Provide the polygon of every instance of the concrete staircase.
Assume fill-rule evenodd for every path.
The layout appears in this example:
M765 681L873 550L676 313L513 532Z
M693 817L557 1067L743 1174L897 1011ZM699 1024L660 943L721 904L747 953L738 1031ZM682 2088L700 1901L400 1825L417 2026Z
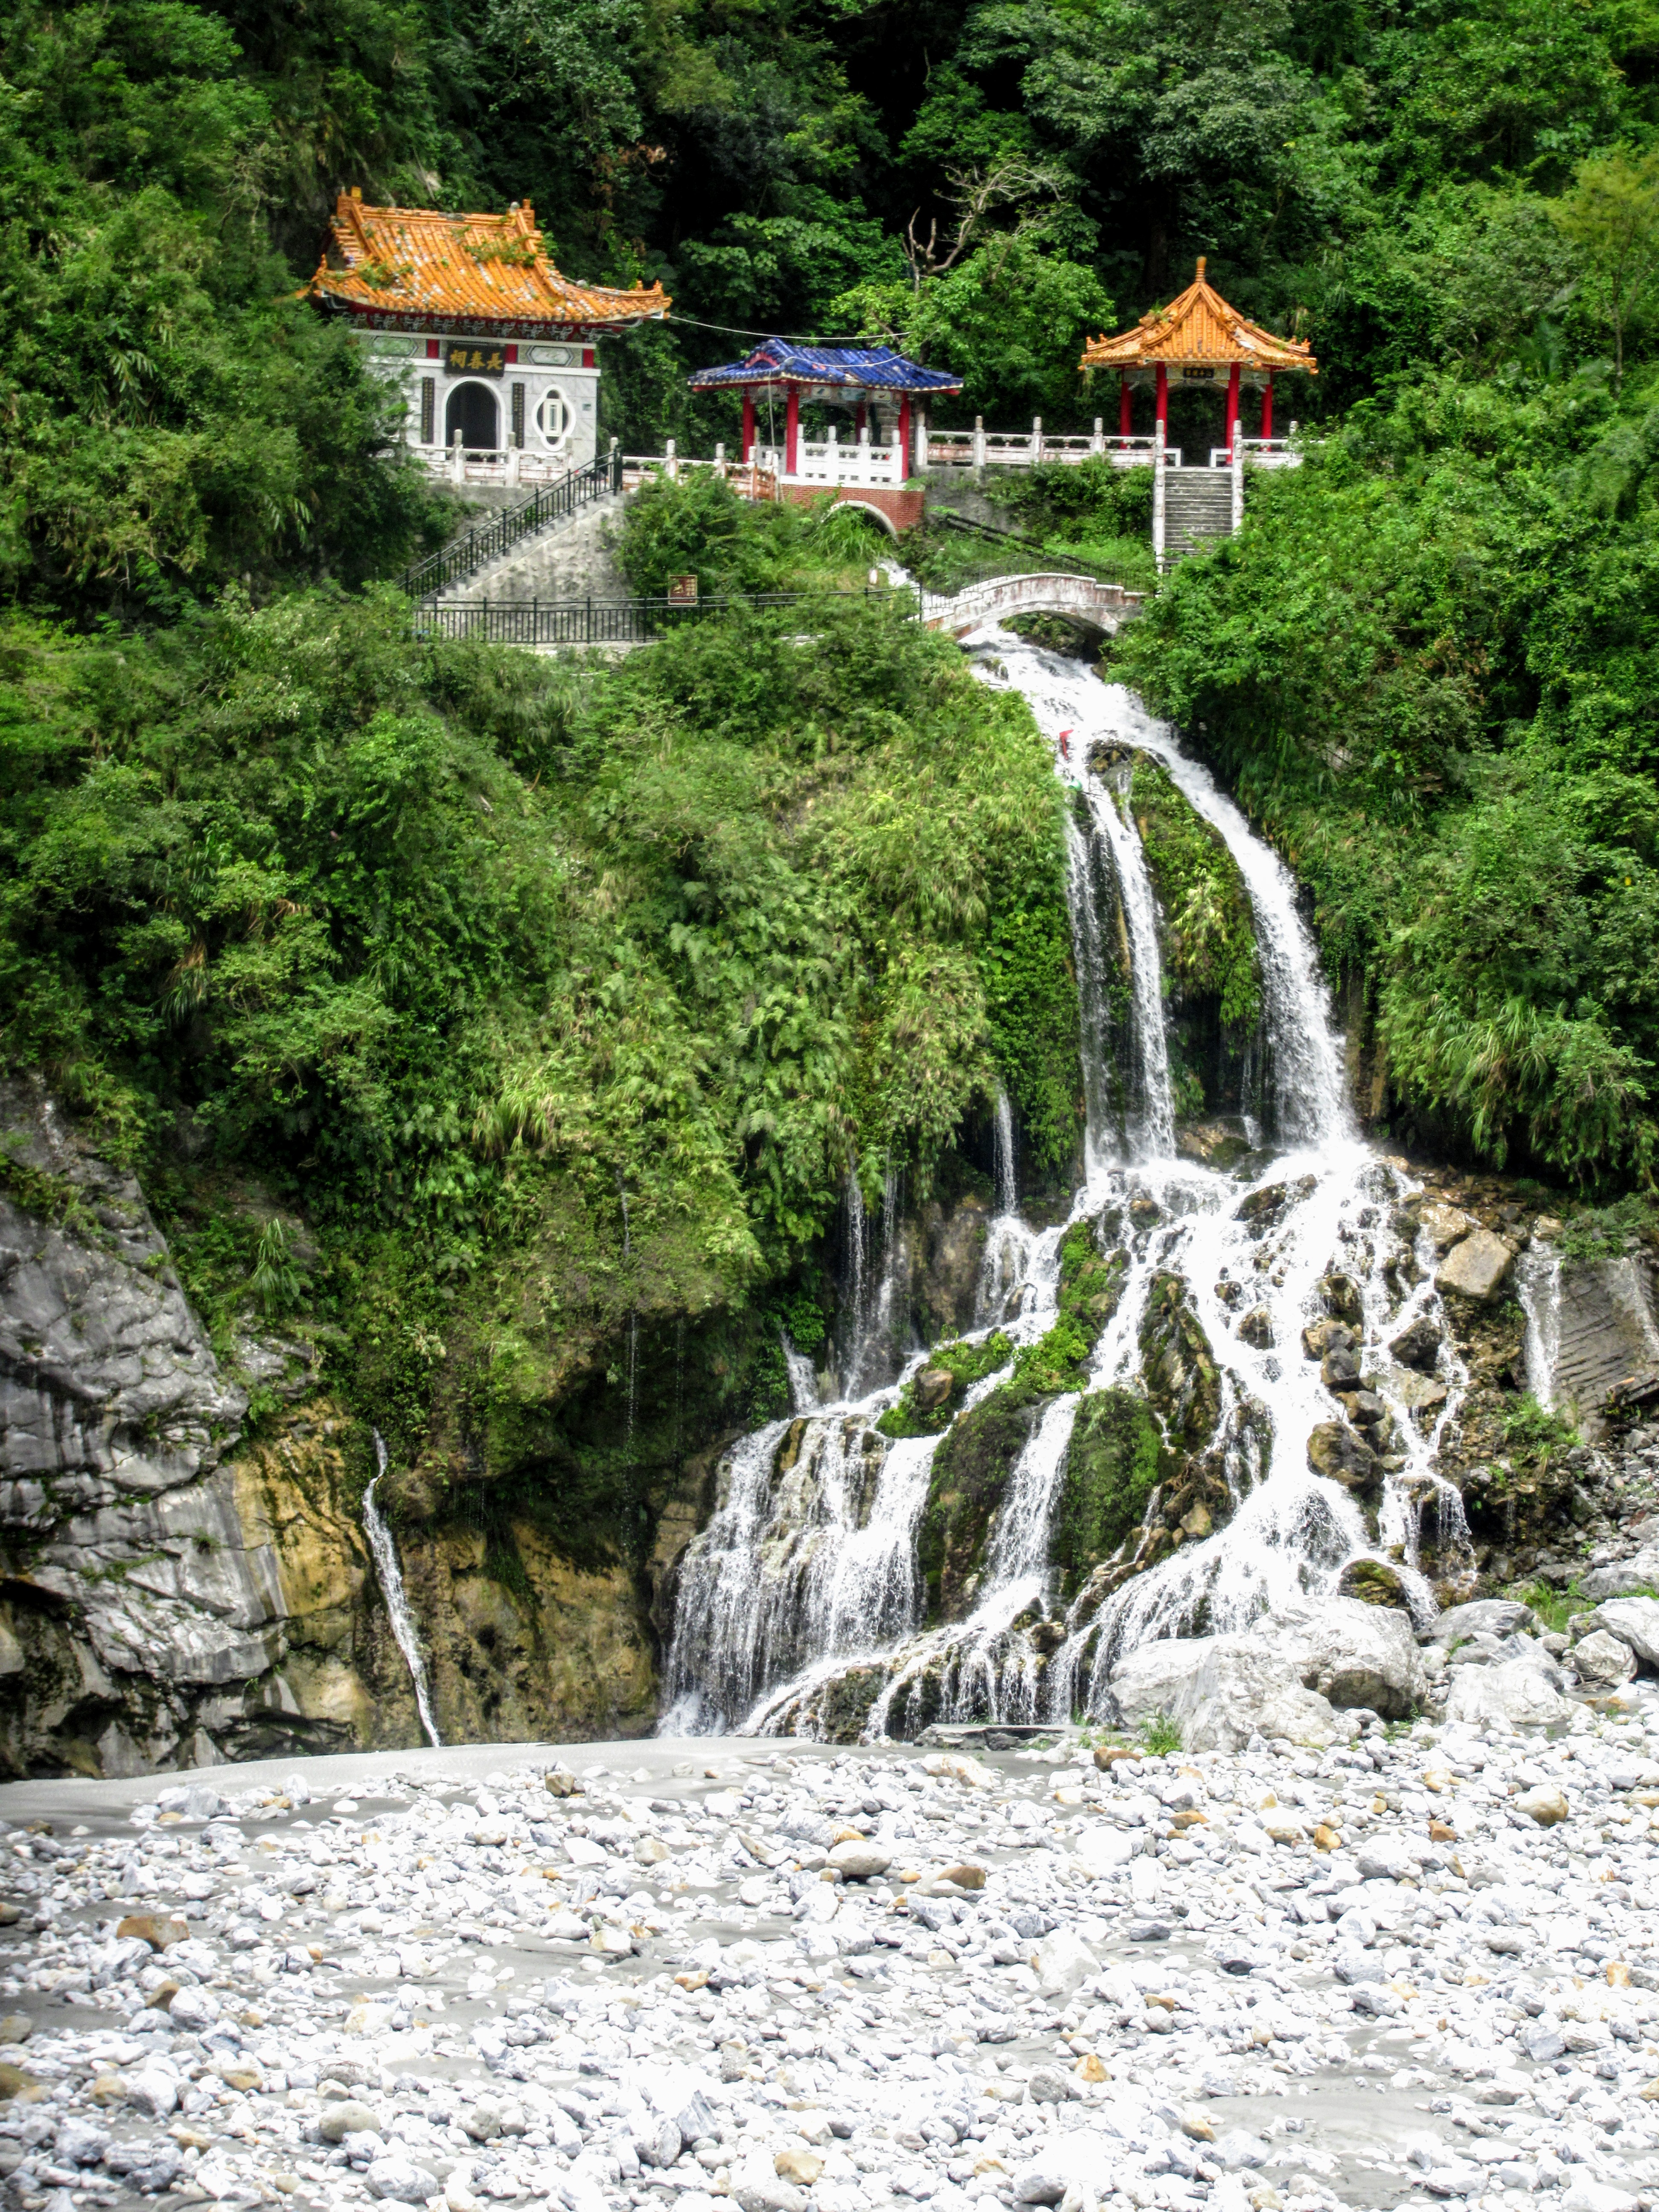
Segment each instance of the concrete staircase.
M1217 468L1168 468L1164 478L1166 559L1171 562L1199 549L1204 543L1232 535L1232 481L1231 471Z
M627 597L629 587L613 562L609 544L610 527L619 520L623 501L614 494L599 499L545 528L441 594L440 605L482 601L516 603L572 601L589 598L607 600Z

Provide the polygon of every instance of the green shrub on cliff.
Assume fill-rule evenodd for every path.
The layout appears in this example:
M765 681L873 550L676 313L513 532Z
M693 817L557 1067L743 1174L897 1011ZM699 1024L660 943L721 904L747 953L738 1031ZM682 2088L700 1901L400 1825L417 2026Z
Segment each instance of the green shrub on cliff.
M412 1439L439 1382L488 1471L583 1458L546 1409L588 1382L671 1404L650 1332L707 1322L798 1267L832 1218L850 1164L907 1166L914 1190L1002 1078L981 961L999 916L1063 898L1059 792L1024 704L975 684L952 647L877 605L826 602L804 635L799 614L691 629L617 668L558 666L508 652L411 641L402 600L296 596L258 611L238 600L157 641L107 644L14 623L0 641L0 1013L7 1051L97 1119L100 1142L201 1202L204 1171L252 1178L313 1224L324 1244L306 1314L347 1332L349 1386ZM710 1355L707 1391L751 1412L776 1335L761 1325ZM239 1230L228 1237L256 1303L277 1285L276 1256ZM1069 970L1048 977L1059 1033L1076 1025ZM618 1459L606 1482L617 1497L635 1481ZM213 1224L182 1221L207 1253Z
M1644 368L1615 395L1604 372L1530 373L1519 367L1494 382L1429 374L1385 405L1368 404L1299 471L1254 483L1242 537L1178 570L1149 615L1119 641L1116 671L1192 733L1309 888L1328 965L1361 977L1396 1121L1593 1184L1650 1176L1659 1141L1659 1010L1651 950L1659 926L1659 833L1651 670L1659 640L1659 568L1651 520L1659 480L1659 376Z
M1255 1024L1261 1008L1260 975L1253 915L1243 876L1217 830L1195 813L1158 763L1138 757L1132 770L1129 799L1164 922L1163 951L1164 975L1183 993L1216 997L1224 1023L1247 1029Z
M1140 1523L1152 1490L1165 1471L1167 1455L1152 1410L1145 1399L1128 1390L1114 1389L1091 1393L1080 1403L1068 1449L1060 1502L1054 1516L1052 1556L1067 1596L1074 1594L1097 1564L1111 1554Z

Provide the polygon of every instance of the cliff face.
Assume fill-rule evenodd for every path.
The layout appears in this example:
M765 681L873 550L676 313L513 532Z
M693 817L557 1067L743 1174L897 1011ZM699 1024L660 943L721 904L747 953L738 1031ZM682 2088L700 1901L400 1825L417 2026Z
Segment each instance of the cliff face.
M324 1383L306 1347L244 1326L218 1355L184 1291L139 1184L87 1151L42 1093L13 1085L0 1091L0 1767L9 1772L125 1773L298 1752L416 1746L422 1732L362 1525L362 1492L374 1468L372 1431ZM414 1467L393 1466L381 1491L427 1658L436 1722L445 1740L564 1740L646 1734L656 1724L661 1633L678 1556L711 1511L718 1454L748 1423L718 1351L700 1396L692 1360L659 1361L657 1382L686 1418L651 1424L653 1352L641 1334L638 1487L649 1516L634 1557L568 1541L569 1443L513 1466L505 1480L481 1478L456 1427L464 1382L434 1408L434 1430ZM970 1316L985 1238L985 1203L969 1192L948 1206L933 1199L906 1221L893 1263L895 1342L951 1332ZM581 1422L580 1377L544 1409ZM590 1456L610 1467L617 1440L601 1433Z
M82 1151L45 1099L15 1088L3 1095L4 1183L0 1188L0 1759L11 1773L61 1771L116 1774L294 1751L416 1744L422 1738L408 1678L371 1565L360 1514L369 1440L362 1425L320 1390L298 1349L248 1336L235 1344L236 1365L278 1407L246 1434L249 1389L226 1372L189 1305L137 1183ZM446 1736L515 1738L644 1731L654 1719L654 1647L643 1593L626 1570L577 1571L530 1524L509 1523L514 1587L487 1570L486 1538L466 1528L433 1528L404 1546L410 1601L427 1635L439 1729ZM670 1511L663 1534L678 1549L679 1520Z

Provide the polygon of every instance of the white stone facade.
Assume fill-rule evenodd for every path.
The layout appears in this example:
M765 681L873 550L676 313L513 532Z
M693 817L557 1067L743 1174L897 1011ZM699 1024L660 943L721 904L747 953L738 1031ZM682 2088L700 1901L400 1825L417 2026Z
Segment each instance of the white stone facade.
M507 340L457 331L443 337L377 329L358 329L351 334L371 370L400 389L404 398L404 442L435 472L462 481L536 482L557 477L597 456L599 372L595 348L575 341L530 338Z

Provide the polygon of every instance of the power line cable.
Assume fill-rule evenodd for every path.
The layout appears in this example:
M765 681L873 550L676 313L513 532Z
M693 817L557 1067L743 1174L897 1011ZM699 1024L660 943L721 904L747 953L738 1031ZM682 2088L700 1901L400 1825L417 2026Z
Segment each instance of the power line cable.
M873 341L866 336L824 337L748 330L707 323L697 319L671 312L663 319L723 335L762 339L776 338L784 343L817 347L843 346L867 349L881 341Z

